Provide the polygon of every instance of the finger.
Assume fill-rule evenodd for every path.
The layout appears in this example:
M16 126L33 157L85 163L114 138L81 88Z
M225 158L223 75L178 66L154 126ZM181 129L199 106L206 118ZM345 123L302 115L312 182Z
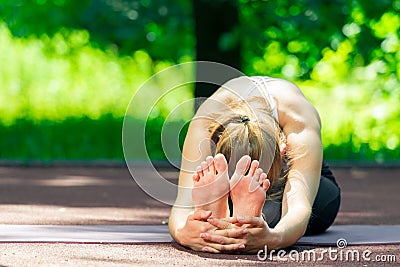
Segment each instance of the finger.
M240 221L236 218L238 217L231 217L228 219L229 223L230 223L234 226L232 227L239 227L239 228L245 223L238 222Z
M203 253L204 252L215 253L221 253L220 251L214 248L210 247L206 247L202 248Z
M238 221L237 216L233 216L235 217L231 217L227 218L227 220L228 222L233 224L238 223Z
M226 245L215 243L209 243L208 246L209 247L213 248L218 251L220 252L218 253L222 252L237 251L242 250L246 247L245 246L243 243L233 244L226 244Z
M211 224L219 229L227 229L232 228L232 224L228 221L225 219L208 218L207 221Z
M219 244L225 245L234 244L243 243L243 240L241 239L231 238L215 234L206 233L202 233L200 236L203 240Z
M238 223L243 224L249 224L253 226L260 227L262 227L266 225L266 222L262 219L264 218L259 217L247 216L236 216Z
M229 229L219 230L214 230L213 234L217 235L232 238L234 238L241 237L247 233L248 233L248 229L244 228L233 228ZM211 234L210 232L209 234Z
M195 220L205 220L209 218L212 214L212 212L210 211L201 210L197 210L191 215L189 215L188 219Z

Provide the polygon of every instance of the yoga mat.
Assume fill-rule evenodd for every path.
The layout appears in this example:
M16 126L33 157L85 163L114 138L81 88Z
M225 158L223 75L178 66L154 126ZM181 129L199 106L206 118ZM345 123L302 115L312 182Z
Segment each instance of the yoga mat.
M169 233L168 225L62 225L0 225L0 242L49 242L94 243L127 243L150 242L169 242L173 241ZM338 225L330 227L325 233L319 235L302 237L295 245L318 245L323 246L375 244L400 244L400 225Z
M353 245L376 244L400 244L400 225L335 225L330 227L327 231L321 234L313 236L305 236L298 240L297 245L319 245L334 246Z
M172 238L166 225L152 225L148 226L140 225L0 225L0 242L61 242L84 243L126 243L149 242L171 242Z

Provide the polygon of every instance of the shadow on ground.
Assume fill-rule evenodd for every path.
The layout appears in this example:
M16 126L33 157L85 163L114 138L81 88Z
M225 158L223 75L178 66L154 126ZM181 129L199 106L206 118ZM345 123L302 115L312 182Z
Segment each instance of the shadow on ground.
M0 172L0 211L2 215L1 222L17 224L159 224L167 219L171 206L159 202L142 191L135 182L126 168L82 167L49 167L45 168L35 167L24 168L8 167L1 167ZM400 195L397 191L400 187L400 169L386 168L376 169L337 168L333 170L342 191L342 205L335 224L400 224L400 213L397 205L400 201ZM175 183L178 175L177 171L172 169L164 169L160 172L168 180Z

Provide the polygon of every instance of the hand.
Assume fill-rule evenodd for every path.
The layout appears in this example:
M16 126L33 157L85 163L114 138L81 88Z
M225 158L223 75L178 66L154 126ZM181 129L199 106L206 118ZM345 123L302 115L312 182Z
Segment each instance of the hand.
M240 227L243 231L241 236L234 236L227 231L217 230L213 233L209 232L201 236L205 241L227 245L234 244L243 244L244 246L241 251L252 253L264 248L265 245L272 249L279 247L280 235L269 228L268 224L260 217L252 217L248 216L244 217L238 216L230 218L227 223L223 218L222 220L214 219L208 219L209 222L216 227L221 228L225 226L232 227ZM234 247L229 251L238 251L238 247Z
M243 227L238 227L234 224L230 222L230 218L219 219L213 218L208 218L207 220L210 225L214 225L215 229L211 230L201 233L200 237L206 242L207 242L207 246L201 250L214 253L229 252L239 252L244 250L245 246L242 238L247 234L247 229Z
M189 247L194 250L199 251L219 253L225 251L238 250L241 244L229 244L225 245L219 244L202 239L205 233L210 233L219 234L221 230L222 232L227 230L222 230L217 226L215 226L206 220L211 218L212 212L210 211L196 210L193 215L189 215L183 228L178 229L177 234L177 240L181 245ZM240 228L236 227L236 229L231 230L229 234L233 236L240 236L245 228ZM231 223L227 222L226 223L233 226Z

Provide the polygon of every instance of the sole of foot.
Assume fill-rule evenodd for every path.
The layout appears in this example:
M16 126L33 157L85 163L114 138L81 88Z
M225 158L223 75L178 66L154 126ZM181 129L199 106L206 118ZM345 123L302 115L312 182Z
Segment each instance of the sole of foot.
M262 210L266 197L266 191L269 189L270 183L266 173L259 167L259 162L256 160L251 161L250 156L245 155L237 163L235 171L230 181L230 193L233 204L233 216L254 216L258 217L261 216Z
M219 218L224 218L229 216L228 197L230 186L228 171L228 165L225 156L221 154L218 154L214 157L210 156L196 168L196 172L193 176L194 185L192 192L192 197L196 210L199 209L213 212L212 213L212 217Z

